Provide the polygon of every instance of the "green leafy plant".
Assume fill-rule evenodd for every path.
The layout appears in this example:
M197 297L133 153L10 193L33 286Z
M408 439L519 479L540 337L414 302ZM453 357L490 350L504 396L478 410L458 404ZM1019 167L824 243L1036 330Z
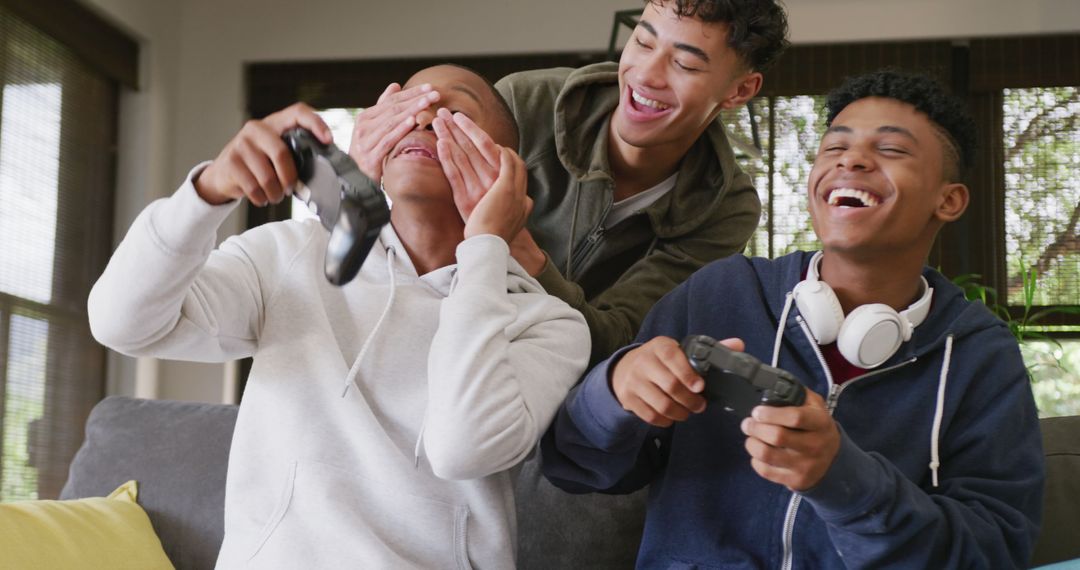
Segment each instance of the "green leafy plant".
M1042 340L1059 344L1042 331L1041 321L1049 316L1061 314L1080 314L1080 307L1072 306L1041 308L1036 311L1033 302L1037 286L1037 276L1034 269L1029 269L1022 274L1023 312L1020 317L1014 317L1007 306L998 302L997 290L980 282L981 274L965 274L952 279L953 283L960 287L968 300L979 300L985 305L998 317L1005 322L1018 342L1029 340Z
M1019 317L1014 317L1006 305L999 303L996 290L981 283L979 274L967 274L956 277L952 281L962 289L967 299L981 302L1005 323L1019 344L1041 417L1072 415L1080 414L1080 351L1065 349L1060 341L1047 335L1043 329L1042 320L1050 316L1060 314L1080 314L1080 307L1056 307L1036 309L1033 302L1037 286L1037 275L1032 268L1022 275L1023 311Z

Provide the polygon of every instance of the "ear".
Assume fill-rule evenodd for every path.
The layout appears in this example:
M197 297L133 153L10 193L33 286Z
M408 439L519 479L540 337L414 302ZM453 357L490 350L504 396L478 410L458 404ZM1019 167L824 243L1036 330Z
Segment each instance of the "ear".
M721 101L720 107L723 109L731 109L739 107L745 104L759 92L762 85L763 77L760 72L751 72L739 79L734 89L728 97Z
M937 218L944 222L951 222L956 220L963 214L967 207L969 202L969 191L966 185L959 183L952 183L944 185L942 192L941 199L935 214Z

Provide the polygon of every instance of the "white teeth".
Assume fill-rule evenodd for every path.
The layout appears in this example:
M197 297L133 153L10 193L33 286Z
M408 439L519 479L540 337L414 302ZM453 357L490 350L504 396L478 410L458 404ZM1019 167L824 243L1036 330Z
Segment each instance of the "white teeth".
M430 158L434 158L431 152L425 148L421 147L408 147L401 152L401 154L418 154Z
M844 198L856 200L863 207L875 206L879 204L879 199L874 195L862 190L847 188L836 188L828 195L828 204L832 206L849 207L856 207L849 200L845 203L841 203Z
M642 96L632 89L631 94L633 99L636 103L650 107L659 110L666 110L671 106Z

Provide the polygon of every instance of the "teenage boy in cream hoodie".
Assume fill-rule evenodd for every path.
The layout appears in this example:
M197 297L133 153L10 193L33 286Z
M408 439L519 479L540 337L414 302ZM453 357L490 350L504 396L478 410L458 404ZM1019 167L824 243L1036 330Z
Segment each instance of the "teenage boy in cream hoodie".
M382 165L382 182L393 203L391 218L356 278L340 289L327 283L322 270L328 234L317 221L270 223L230 239L213 251L215 230L243 197L259 205L284 200L297 175L279 135L300 125L328 143L330 131L310 108L299 104L246 125L213 162L197 166L174 196L154 202L138 217L90 296L91 329L101 342L125 354L208 361L255 357L232 441L225 508L225 536L217 567L300 568L506 568L514 566L516 530L510 469L531 451L569 389L584 370L590 351L589 333L581 314L545 292L511 257L507 244L523 225L531 204L525 193L525 167L515 152L517 131L499 96L484 79L460 67L438 66L418 72L404 87L409 94L422 93L430 102L409 118L410 131L390 149ZM499 144L500 171L486 193L453 192L440 164L435 126L450 137L459 132L436 114L441 109L467 115ZM385 97L364 113L390 113L402 97Z

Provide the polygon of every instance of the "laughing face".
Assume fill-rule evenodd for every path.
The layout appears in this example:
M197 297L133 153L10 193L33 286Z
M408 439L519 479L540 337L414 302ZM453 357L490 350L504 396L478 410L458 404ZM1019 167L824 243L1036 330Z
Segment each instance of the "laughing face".
M620 100L612 119L612 128L618 143L640 148L673 145L687 147L695 141L722 109L737 107L754 96L760 87L761 74L747 70L727 43L727 23L707 23L695 18L677 16L671 2L661 4L649 2L623 52L618 71Z
M947 139L927 116L911 105L894 99L871 97L854 101L838 114L823 138L809 178L809 209L815 230L826 249L865 255L901 255L907 252L926 255L940 226L959 217L967 204L967 190L964 185L946 180Z
M384 184L393 201L412 196L442 200L453 204L452 192L441 166L436 149L437 138L430 125L439 108L464 114L500 143L506 136L504 126L497 120L495 94L482 78L465 69L449 65L439 65L422 70L410 78L403 89L427 83L441 95L439 101L416 115L416 127L389 152L384 163Z

